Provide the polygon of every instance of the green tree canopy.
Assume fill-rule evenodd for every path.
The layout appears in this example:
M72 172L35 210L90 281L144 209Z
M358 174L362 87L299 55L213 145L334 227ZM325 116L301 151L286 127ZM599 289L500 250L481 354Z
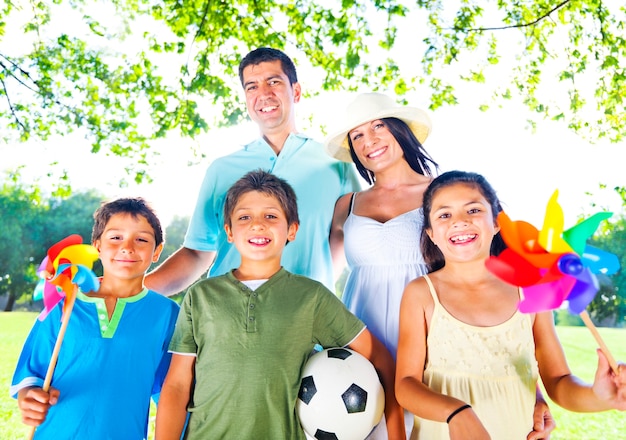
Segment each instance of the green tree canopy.
M80 234L84 243L90 243L94 212L104 198L93 190L77 193L66 199L54 197L45 200L36 186L27 186L20 181L19 172L7 173L5 182L0 189L0 295L9 295L5 310L11 310L16 300L23 296L32 294L39 279L36 271L50 246L71 234ZM98 263L93 270L101 274Z
M0 132L5 140L46 139L53 135L79 131L90 141L92 151L130 157L128 169L138 182L148 175L151 142L172 132L192 138L213 126L236 123L246 117L236 71L240 57L256 46L271 46L287 50L299 67L312 66L321 79L319 84L304 84L312 94L323 90L390 89L401 95L416 90L429 98L431 110L458 103L461 85L470 84L474 105L483 109L513 98L525 102L531 122L540 118L561 120L573 130L590 138L622 139L625 133L626 113L622 96L626 96L626 41L624 31L626 12L622 2L592 0L534 1L419 1L344 0L340 2L235 0L229 1L165 0L158 2L123 0L100 2L89 0L58 0L51 2L4 2L0 9Z
M626 324L626 212L614 213L614 217L591 239L590 244L605 251L615 254L618 258L620 263L620 269L617 273L610 276L599 276L600 288L593 301L588 308L592 316L598 321L602 322ZM618 187L613 189L620 195L626 207L626 187Z
M34 255L45 256L45 251L41 253L41 247L37 241L37 237L40 237L41 229L36 224L36 220L46 209L41 205L38 191L23 185L19 182L19 175L15 173L6 175L6 180L0 189L0 295L9 295L5 309L11 310L17 297L30 286L34 287L36 283L35 265L42 261L34 262Z

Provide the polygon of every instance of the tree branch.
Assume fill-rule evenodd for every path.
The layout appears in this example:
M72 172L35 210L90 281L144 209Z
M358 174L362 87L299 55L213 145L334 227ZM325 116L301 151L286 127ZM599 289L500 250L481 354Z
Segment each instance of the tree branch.
M14 74L12 70L11 70L0 60L0 66L6 71L8 75L12 77L18 82L25 87L33 92L38 94L39 92L27 84ZM38 87L36 81L32 78L28 72L24 70L18 65L1 53L0 56L7 61L24 76L30 80L34 84Z
M67 109L74 114L78 114L75 107L61 103L58 99L45 96L41 91L37 81L32 78L30 74L4 55L0 53L0 57L4 58L7 61L24 76L34 84L36 88L31 87L30 85L26 83L20 78L1 61L0 62L0 67L11 77L18 82L18 83L37 95L50 99L51 101L60 106ZM8 94L4 80L2 83L8 100L9 100Z
M23 124L16 113L11 101L8 90L4 81L4 79L0 79L0 82L4 91L5 96L11 112L17 124L26 132L27 130L26 126ZM0 61L0 66L1 66L6 69L6 68Z
M554 12L567 4L572 0L565 0L544 14L540 16L531 22L512 25L496 27L474 28L467 29L459 28L447 28L455 31L478 32L491 31L499 30L503 30L515 28L522 28L532 26L549 16Z

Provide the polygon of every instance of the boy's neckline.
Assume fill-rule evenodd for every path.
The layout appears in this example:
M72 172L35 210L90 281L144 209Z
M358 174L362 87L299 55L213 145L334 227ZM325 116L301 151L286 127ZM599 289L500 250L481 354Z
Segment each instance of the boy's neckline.
M251 274L241 273L240 268L233 269L231 272L234 278L241 282L245 282L263 280L268 280L278 273L282 270L282 265L276 270L272 271L272 273L259 275L258 273Z

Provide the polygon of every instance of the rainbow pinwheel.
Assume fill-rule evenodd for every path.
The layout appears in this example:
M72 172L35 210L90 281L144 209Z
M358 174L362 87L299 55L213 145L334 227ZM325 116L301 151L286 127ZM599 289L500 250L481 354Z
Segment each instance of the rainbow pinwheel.
M586 241L591 237L601 222L613 214L606 212L597 213L569 229L564 231L563 210L557 201L558 191L555 191L548 202L543 226L540 231L525 221L513 221L502 211L498 217L502 237L509 248L496 257L490 257L486 263L488 269L497 276L507 282L522 288L523 298L519 305L520 312L532 313L559 308L567 299L569 312L579 315L594 298L599 286L595 274L601 273L609 275L619 271L619 260L615 255L587 245Z
M38 275L42 278L43 286L39 283L33 295L42 294L44 302L44 309L38 319L43 320L60 301L65 298L60 328L48 367L42 388L45 392L49 390L60 350L72 311L78 288L84 292L95 291L99 290L99 281L91 269L94 263L99 257L97 249L90 245L82 244L82 238L78 235L71 235L50 247L45 257L37 270ZM34 436L36 427L32 427L27 439L31 440Z
M519 304L519 310L524 313L535 313L559 308L567 300L569 312L579 315L590 330L608 359L613 370L617 373L617 364L596 329L585 309L593 299L600 288L595 274L600 273L610 275L618 271L620 266L617 256L586 244L587 240L592 236L601 222L609 218L613 213L603 212L597 213L567 230L563 230L564 225L563 210L557 201L558 191L555 191L547 204L542 230L538 230L532 225L523 221L513 221L502 211L498 216L501 235L508 247L496 257L492 256L486 262L487 269L503 280L522 289L523 297Z
M99 257L97 250L91 245L82 244L82 238L78 235L71 235L50 247L37 272L42 279L35 290L35 295L42 294L44 303L44 309L38 319L43 320L56 305L64 298L75 294L75 286L79 288L84 292L97 291L99 287L99 282L92 270L93 264ZM66 313L69 302L65 302L64 307Z

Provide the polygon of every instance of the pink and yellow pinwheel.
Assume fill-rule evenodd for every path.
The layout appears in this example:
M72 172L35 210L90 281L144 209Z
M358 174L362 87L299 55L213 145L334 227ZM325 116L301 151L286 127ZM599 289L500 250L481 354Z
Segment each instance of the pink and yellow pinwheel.
M612 213L606 212L597 213L565 231L563 211L557 200L559 192L555 190L547 205L543 226L541 231L525 221L513 221L502 211L498 216L500 231L507 247L500 255L490 257L486 262L487 269L506 282L521 287L523 299L519 303L519 311L526 313L535 313L559 308L566 300L569 312L581 315L586 324L599 339L585 309L594 298L599 288L596 274L602 273L610 276L619 270L619 260L615 255L586 244L587 240L593 235L601 222L611 217Z
M69 297L75 294L76 287L85 292L98 290L99 282L92 270L93 264L99 257L97 250L91 245L82 244L82 238L78 235L71 235L50 247L37 272L42 279L35 291L43 294L44 308L38 319L43 320L54 307L65 297ZM66 312L69 302L64 303L64 313Z

